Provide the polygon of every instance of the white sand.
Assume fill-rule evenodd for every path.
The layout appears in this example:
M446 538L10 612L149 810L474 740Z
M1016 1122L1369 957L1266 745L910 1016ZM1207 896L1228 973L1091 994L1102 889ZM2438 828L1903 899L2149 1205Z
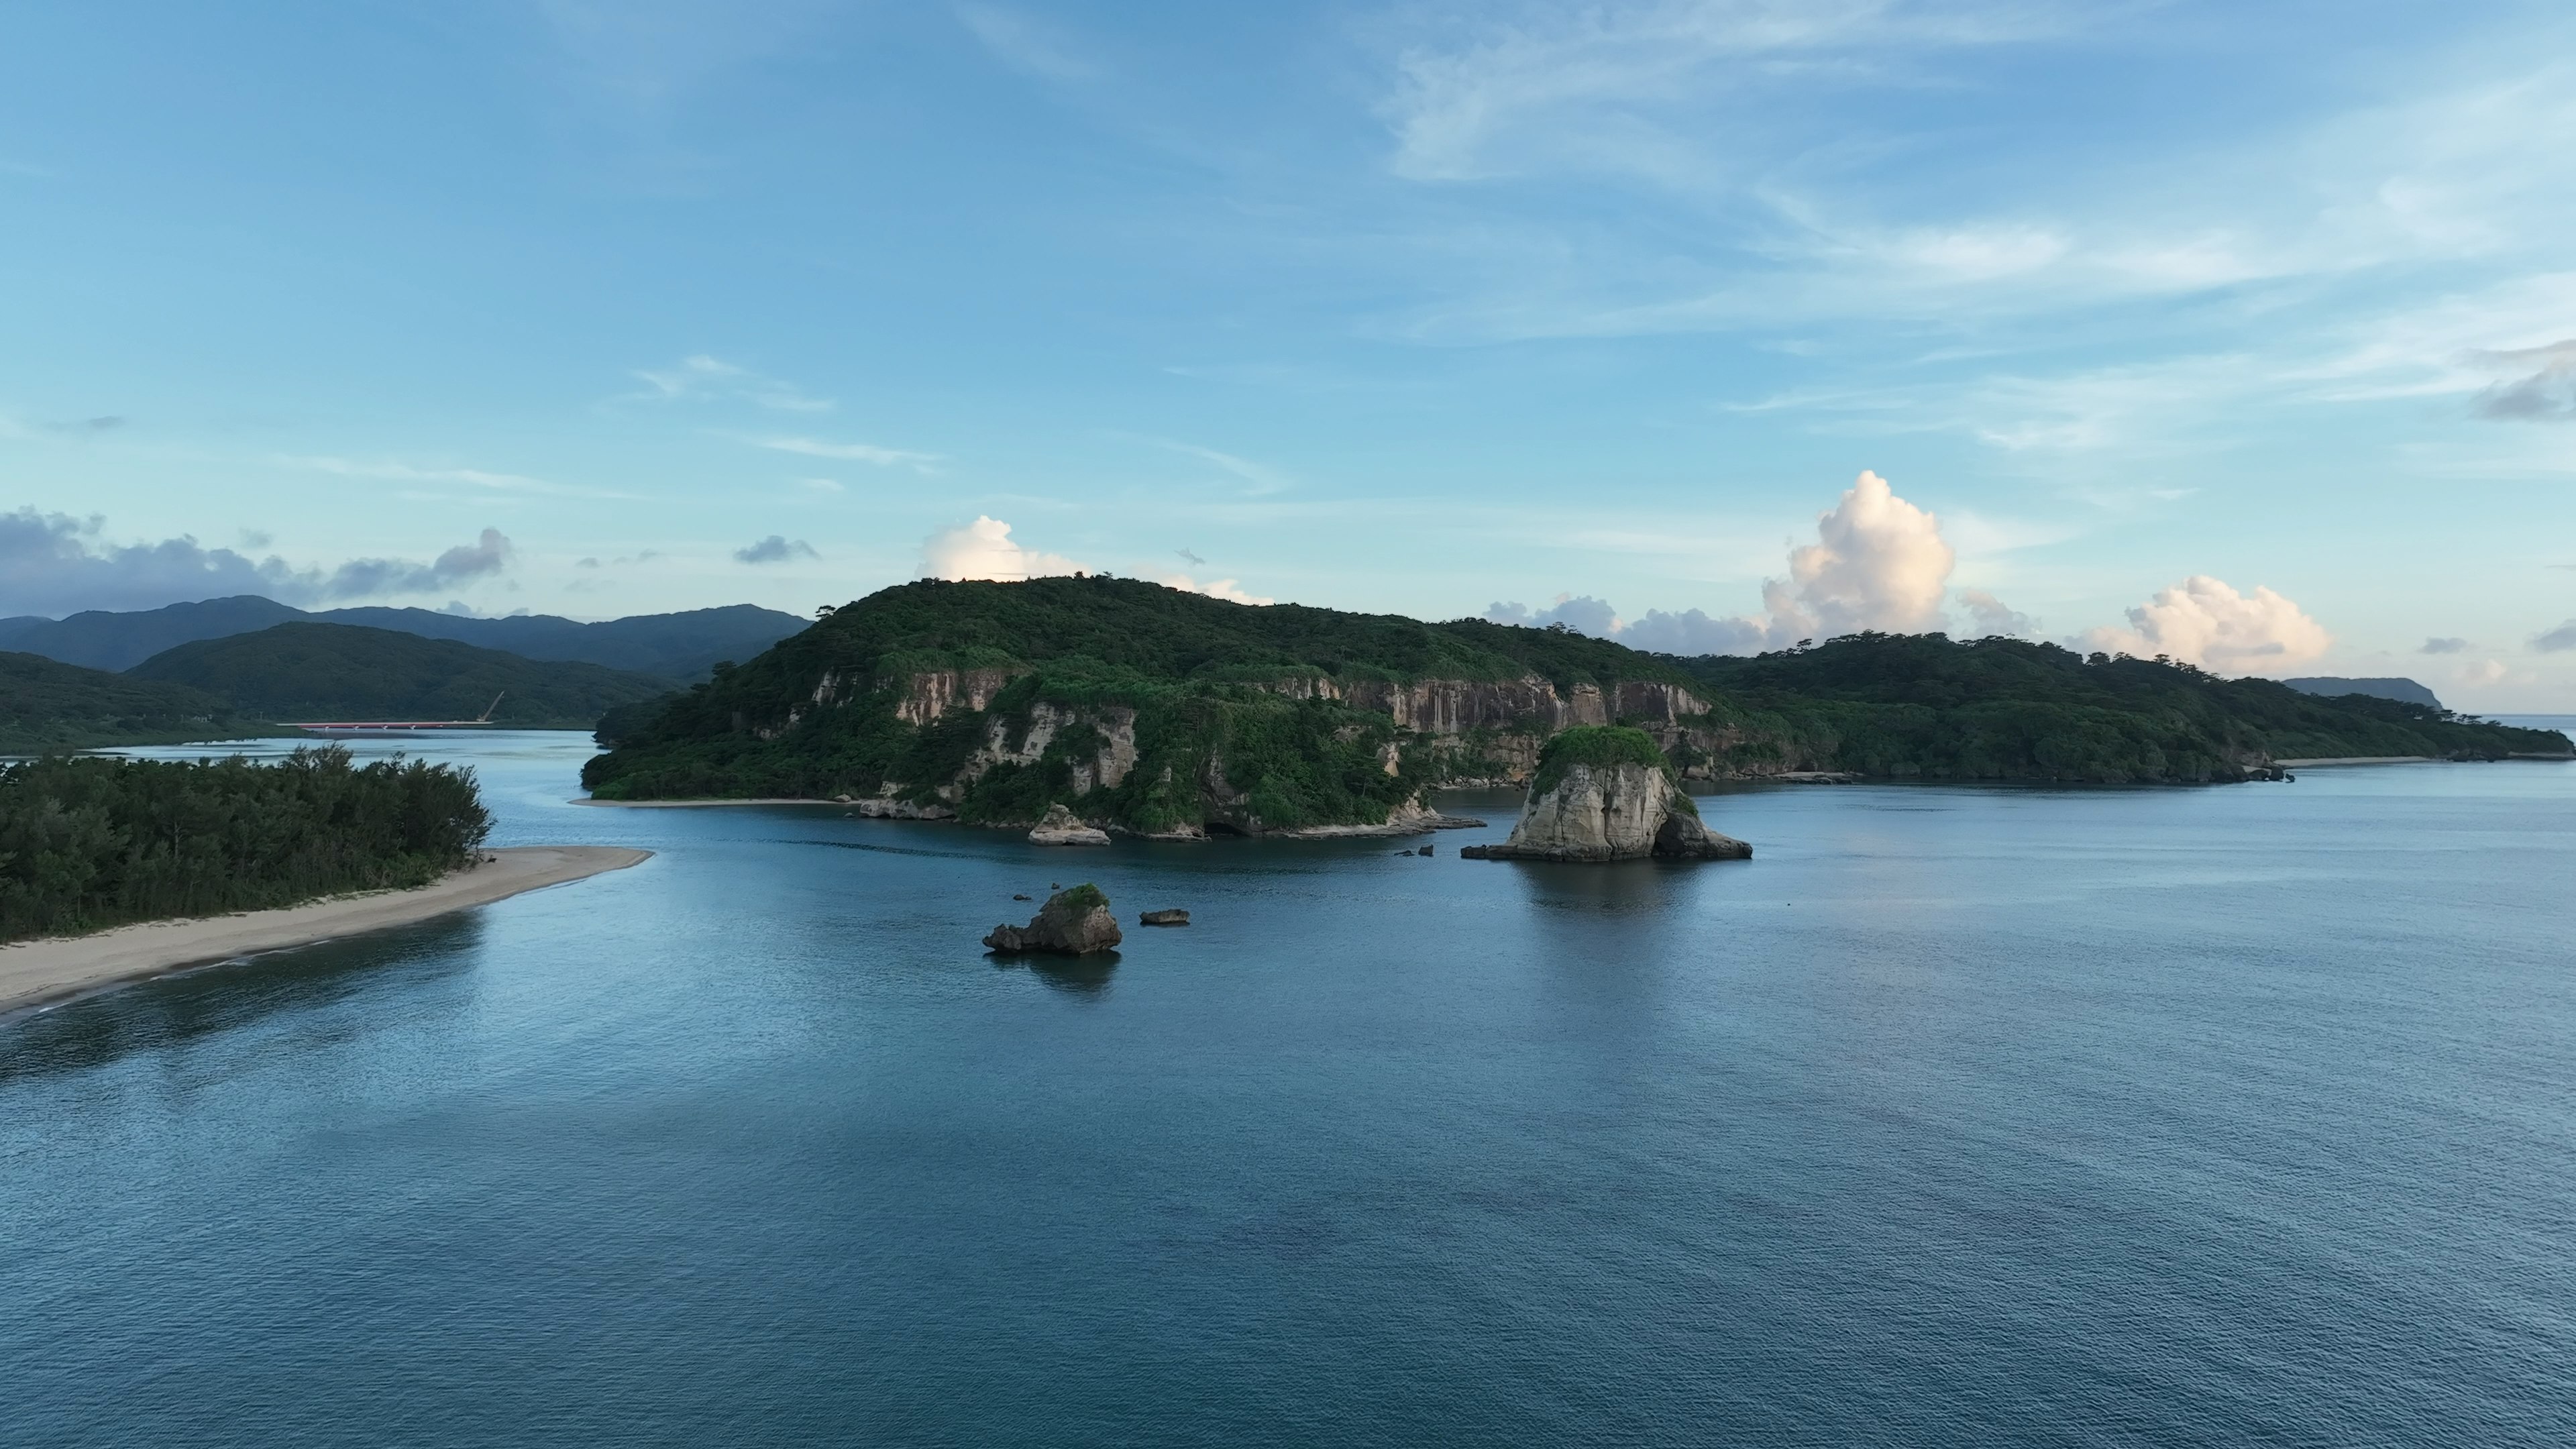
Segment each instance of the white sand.
M300 906L206 918L129 925L81 936L43 939L0 947L0 1012L17 1010L119 981L159 974L176 968L291 947L417 921L636 864L650 857L649 851L610 847L542 846L488 850L485 863L417 889L345 896Z
M626 801L576 797L566 802L575 805L614 808L694 808L795 805L838 806L845 809L852 808L855 802L786 797L774 798L734 798Z

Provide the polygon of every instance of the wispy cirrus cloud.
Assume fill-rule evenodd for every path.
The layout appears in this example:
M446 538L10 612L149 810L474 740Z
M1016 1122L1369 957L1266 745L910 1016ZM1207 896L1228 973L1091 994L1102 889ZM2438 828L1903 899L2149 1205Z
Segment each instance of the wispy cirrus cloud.
M1759 109L1762 89L1830 87L1879 70L1870 59L1931 48L1997 45L2057 31L2066 21L2049 5L1903 3L1899 0L1648 0L1644 3L1568 6L1541 4L1438 11L1431 28L1398 56L1394 89L1381 108L1397 144L1390 164L1399 175L1421 180L1468 180L1540 170L1626 170L1671 180L1703 171L1713 159L1703 133L1711 116Z
M960 22L995 58L1010 67L1051 81L1068 82L1090 80L1101 74L1101 68L1075 40L1061 28L1023 10L990 3L959 3L952 8Z
M486 491L600 499L631 499L630 494L585 486L561 484L524 475L453 466L425 466L389 459L361 459L324 455L276 455L271 461L284 466L347 478L423 484L459 484Z
M754 446L785 453L843 461L861 462L881 467L908 467L920 472L931 472L944 459L940 454L891 448L865 443L845 443L800 436L773 436L747 439Z
M2568 27L2538 23L2514 45L2464 29L2376 95L2346 90L2342 110L2278 106L2268 124L2140 146L2130 133L2078 127L2046 145L2005 139L2019 56L2155 52L2151 5L1904 3L1900 0L1615 0L1579 7L1527 4L1430 8L1390 49L1381 104L1393 174L1438 190L1447 216L1469 206L1475 223L1425 239L1443 274L1438 293L1385 320L1392 335L1438 342L1655 335L1910 317L1951 332L2165 299L2328 281L2375 287L2388 267L2457 264L2513 270L2576 220L2576 155L2557 141L2576 126L2576 67L2563 62ZM2270 45L2297 44L2286 28L2255 24ZM1967 186L1924 186L1943 174L1974 178Z
M814 413L834 411L838 404L832 399L810 395L793 384L707 354L695 354L664 368L634 370L633 376L647 385L646 391L624 395L622 401L672 403L727 401L745 402L774 411Z
M1205 462L1243 482L1246 486L1243 496L1258 497L1285 492L1294 487L1294 480L1281 470L1241 456L1202 445L1156 435L1120 433L1112 436L1130 438L1168 452Z

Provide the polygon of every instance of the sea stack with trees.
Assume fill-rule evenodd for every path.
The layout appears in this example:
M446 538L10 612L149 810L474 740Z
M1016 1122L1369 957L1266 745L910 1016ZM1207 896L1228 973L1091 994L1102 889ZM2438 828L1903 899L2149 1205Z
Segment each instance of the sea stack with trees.
M1464 847L1460 853L1467 858L1599 862L1650 858L1701 860L1750 858L1749 844L1705 829L1694 801L1678 786L1671 763L1652 737L1640 730L1618 726L1577 726L1560 733L1546 743L1520 820L1505 844Z

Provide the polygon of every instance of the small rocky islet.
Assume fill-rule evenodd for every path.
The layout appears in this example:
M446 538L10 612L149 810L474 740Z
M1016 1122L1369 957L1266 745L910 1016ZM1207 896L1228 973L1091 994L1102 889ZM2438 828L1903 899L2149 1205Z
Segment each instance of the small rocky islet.
M1113 950L1121 943L1122 935L1105 895L1093 884L1085 883L1057 891L1041 907L1036 916L1025 926L998 925L982 941L989 951L1004 955L1036 953L1078 956Z

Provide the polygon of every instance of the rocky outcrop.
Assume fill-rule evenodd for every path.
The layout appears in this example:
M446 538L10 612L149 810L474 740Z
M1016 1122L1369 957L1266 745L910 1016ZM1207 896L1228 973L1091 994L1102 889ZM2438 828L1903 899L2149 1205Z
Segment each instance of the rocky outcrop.
M1079 956L1112 950L1121 943L1122 935L1104 895L1095 887L1086 883L1059 892L1050 897L1027 927L998 925L982 942L990 951L1003 954L1043 953Z
M1645 858L1724 859L1750 858L1750 845L1704 829L1694 804L1665 770L1639 763L1577 764L1568 765L1550 788L1530 799L1508 842L1498 846L1469 846L1460 853L1474 858L1590 862Z
M917 820L939 820L954 819L956 812L951 806L936 802L921 804L887 795L850 800L846 802L854 813L867 818Z
M1108 846L1111 838L1103 831L1085 823L1061 803L1050 805L1044 818L1028 832L1028 839L1032 844L1054 846Z
M1160 909L1141 913L1139 919L1141 925L1155 927L1185 926L1189 924L1189 912L1182 909Z
M1481 828L1486 822L1480 819L1449 815L1427 808L1417 795L1395 807L1382 824L1328 825L1270 830L1262 833L1288 838L1385 837L1419 834L1440 829Z

